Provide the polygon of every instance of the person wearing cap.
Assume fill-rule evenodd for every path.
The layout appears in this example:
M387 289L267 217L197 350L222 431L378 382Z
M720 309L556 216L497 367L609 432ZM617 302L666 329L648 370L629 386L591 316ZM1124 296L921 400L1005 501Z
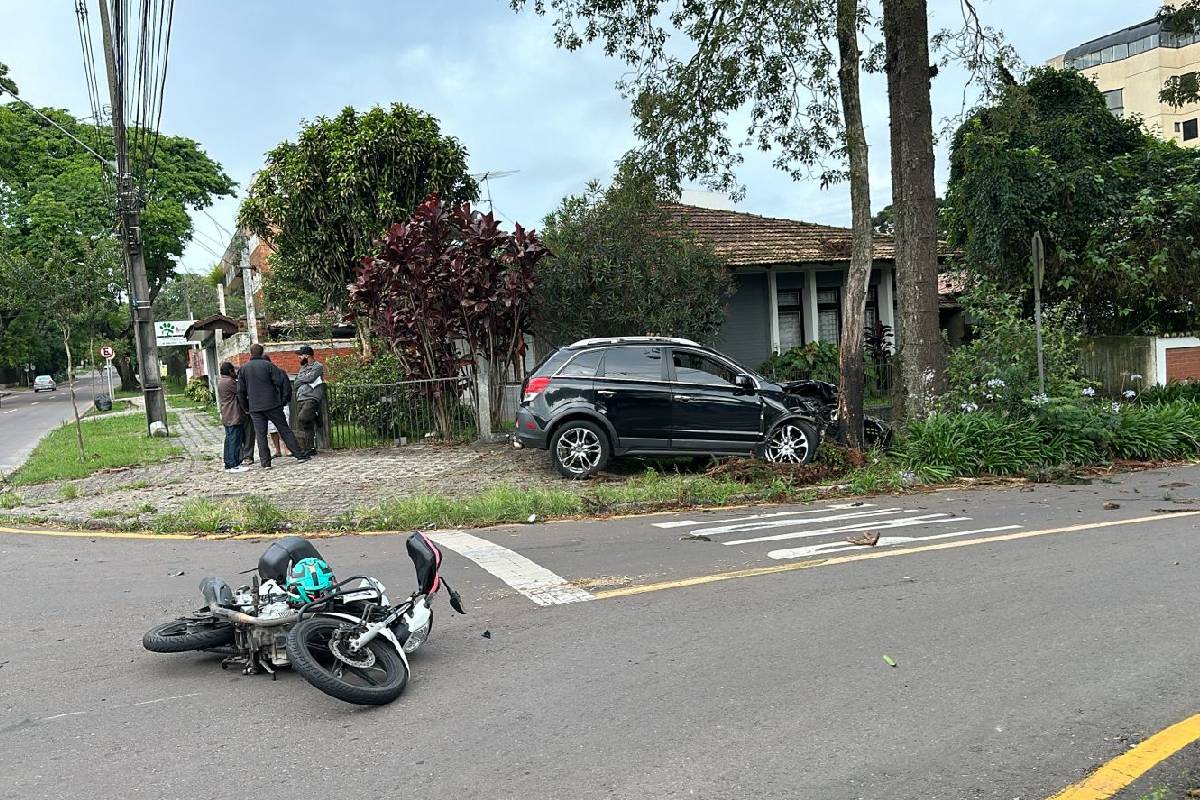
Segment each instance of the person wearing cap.
M325 398L324 369L323 365L315 359L313 347L303 344L296 352L300 359L301 367L296 377L297 432L302 451L305 455L312 456L316 454L316 426L322 402Z

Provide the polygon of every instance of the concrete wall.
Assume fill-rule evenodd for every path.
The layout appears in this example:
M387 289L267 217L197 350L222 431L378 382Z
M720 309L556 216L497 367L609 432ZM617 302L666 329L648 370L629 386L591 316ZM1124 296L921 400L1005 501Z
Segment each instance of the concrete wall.
M1133 385L1129 376L1135 374L1143 375L1142 386L1152 385L1159 381L1156 363L1156 339L1152 337L1135 337L1105 336L1101 337L1091 337L1085 340L1081 349L1082 370L1085 376L1101 385L1104 394L1115 395Z

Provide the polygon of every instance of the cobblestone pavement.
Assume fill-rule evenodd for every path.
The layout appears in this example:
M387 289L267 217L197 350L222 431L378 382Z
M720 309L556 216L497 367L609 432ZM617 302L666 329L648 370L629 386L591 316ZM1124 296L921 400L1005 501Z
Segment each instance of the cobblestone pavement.
M286 456L274 459L273 469L266 471L255 465L244 473L225 474L220 457L224 432L206 413L177 408L178 421L174 431L188 454L185 458L149 466L109 470L78 480L14 487L22 502L11 513L65 525L147 525L155 515L174 510L195 497L221 502L252 495L265 496L280 508L305 511L317 520L331 522L342 514L389 499L424 493L452 495L470 493L505 484L524 488L565 485L542 451L516 451L504 444L445 446L421 444L389 449L323 452L305 463Z

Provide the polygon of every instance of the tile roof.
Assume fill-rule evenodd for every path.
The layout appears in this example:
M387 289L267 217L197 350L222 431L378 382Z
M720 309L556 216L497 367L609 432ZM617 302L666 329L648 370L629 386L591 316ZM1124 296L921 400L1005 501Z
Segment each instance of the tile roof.
M853 232L848 228L823 225L794 220L765 217L742 212L710 209L669 202L662 207L675 215L731 267L816 262L849 262ZM874 238L874 258L878 260L895 260L894 237L876 234Z

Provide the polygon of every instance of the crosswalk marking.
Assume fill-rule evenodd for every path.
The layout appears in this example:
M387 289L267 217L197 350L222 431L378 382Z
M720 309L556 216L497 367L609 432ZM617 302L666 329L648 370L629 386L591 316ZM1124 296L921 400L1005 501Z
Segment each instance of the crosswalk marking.
M568 582L560 576L510 549L462 531L447 531L427 534L433 541L466 557L535 603L542 606L589 601L595 599L592 594Z
M702 528L692 531L693 534L716 535L730 533L746 533L756 531L798 526L852 519L885 516L901 513L918 513L897 507L863 511L855 511L816 517L772 519Z
M775 560L796 559L857 550L866 550L915 542L920 542L964 536L973 534L999 532L1018 529L1023 527L1017 524L944 533L921 537L909 537L903 536L881 537L874 546L862 545L853 545L843 540L827 542L803 547L774 550L768 553L768 557Z
M761 537L723 542L729 546L803 538L810 538L821 535L870 530L879 530L929 524L949 523L969 520L969 517L956 517L947 513L935 513L883 521L867 520L844 525L820 529L785 533Z
M860 502L835 504L818 509L812 509L785 511L757 514L723 520L724 523L732 523L800 515L822 513L827 511L846 510L856 508L872 508L875 504ZM705 521L689 520L672 520L668 521L652 523L654 527L665 529L671 529L705 524Z

